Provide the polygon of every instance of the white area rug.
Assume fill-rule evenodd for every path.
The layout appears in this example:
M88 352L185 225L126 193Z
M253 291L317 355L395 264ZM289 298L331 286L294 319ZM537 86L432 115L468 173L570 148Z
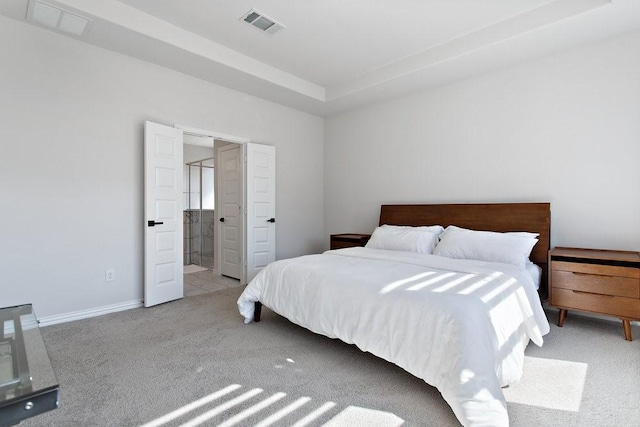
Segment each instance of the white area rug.
M207 268L192 264L190 265L185 265L183 270L183 274L195 273L196 272L204 271L208 270Z

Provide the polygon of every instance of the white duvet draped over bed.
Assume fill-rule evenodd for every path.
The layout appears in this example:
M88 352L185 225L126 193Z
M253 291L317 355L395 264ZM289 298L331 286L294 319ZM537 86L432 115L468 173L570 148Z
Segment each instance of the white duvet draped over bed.
M258 301L289 320L314 332L358 346L362 350L392 362L437 388L463 425L484 426L508 426L506 404L501 387L519 380L522 373L525 348L529 340L541 346L549 327L531 277L523 269L507 264L451 259L432 255L362 248L358 247L331 251L272 263L254 278L239 298L238 306L246 321L253 320L254 302Z

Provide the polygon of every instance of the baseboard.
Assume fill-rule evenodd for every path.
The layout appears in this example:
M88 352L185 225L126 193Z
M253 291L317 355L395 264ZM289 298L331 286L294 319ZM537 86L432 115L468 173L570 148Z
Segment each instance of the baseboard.
M62 323L88 318L99 316L103 315L142 307L144 305L140 299L133 301L105 306L57 315L43 317L39 319L39 325L42 327ZM595 318L610 321L620 321L617 318L608 316L599 315L591 313L575 311L571 313L583 316ZM630 324L640 326L640 321L632 321ZM555 309L547 304L543 304L545 309Z
M105 306L98 307L90 309L66 313L58 315L42 317L38 320L41 327L78 320L88 318L94 317L126 310L142 307L142 301L140 300L133 301Z

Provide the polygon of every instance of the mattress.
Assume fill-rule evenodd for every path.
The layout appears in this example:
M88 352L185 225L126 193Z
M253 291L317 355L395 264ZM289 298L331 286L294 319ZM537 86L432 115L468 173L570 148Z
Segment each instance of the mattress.
M254 303L258 301L291 321L316 333L341 340L393 363L437 388L463 425L482 426L508 425L508 414L502 387L518 381L522 374L525 348L530 340L542 346L544 335L549 332L549 325L543 310L531 275L523 268L508 264L453 259L432 255L356 247L274 262L261 271L247 286L238 301L239 310L247 323L253 319Z

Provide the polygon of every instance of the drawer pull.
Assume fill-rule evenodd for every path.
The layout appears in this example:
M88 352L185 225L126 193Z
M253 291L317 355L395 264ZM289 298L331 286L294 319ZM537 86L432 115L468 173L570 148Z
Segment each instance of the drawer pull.
M602 294L590 292L580 291L576 290L572 290L572 292L579 294L592 295L603 297L612 298L614 297L614 295Z
M609 277L617 277L615 276L608 275L602 274L588 273L578 272L572 272L573 275L586 276L590 276Z

